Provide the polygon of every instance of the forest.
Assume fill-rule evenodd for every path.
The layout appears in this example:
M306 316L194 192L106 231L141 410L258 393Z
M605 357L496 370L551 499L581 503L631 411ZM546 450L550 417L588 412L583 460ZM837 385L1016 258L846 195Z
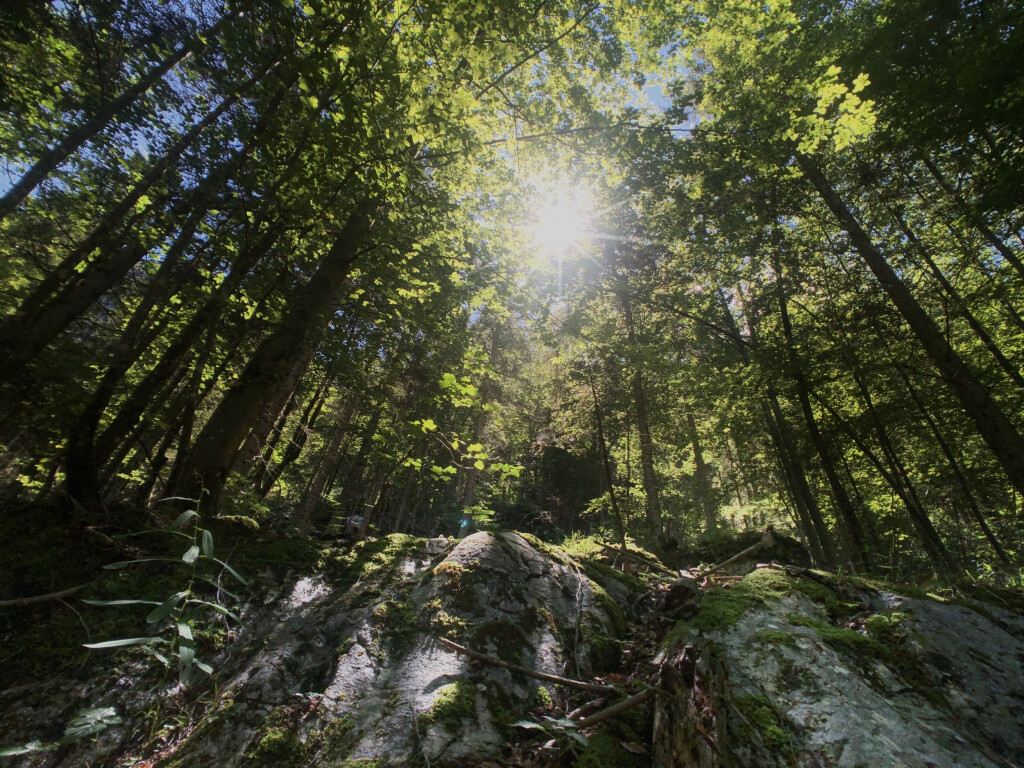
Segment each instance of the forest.
M0 428L0 603L48 611L117 562L167 556L253 575L274 558L299 559L314 547L507 531L619 549L619 569L653 552L668 566L724 541L769 530L800 543L817 569L897 584L1024 586L1024 10L1016 0L525 0L498 4L473 0L39 0L0 8ZM16 646L35 617L6 614L0 633ZM94 597L132 599L125 585ZM182 664L194 663L187 643L177 645ZM170 546L153 531L176 527Z

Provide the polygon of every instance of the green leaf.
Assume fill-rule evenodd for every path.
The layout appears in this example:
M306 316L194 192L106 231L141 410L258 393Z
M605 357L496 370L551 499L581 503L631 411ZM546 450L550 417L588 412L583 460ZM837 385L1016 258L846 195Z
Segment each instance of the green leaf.
M169 642L163 638L157 637L137 637L135 638L124 638L96 643L83 644L83 647L94 649L101 649L117 647L155 643L164 643Z
M188 594L185 592L180 592L168 598L149 614L146 619L146 623L156 623L167 617Z
M113 707L82 709L78 714L68 725L59 743L64 744L73 743L89 736L96 735L111 726L123 722L121 717L117 715L116 711Z
M517 727L527 729L531 729L544 730L543 726L537 723L522 720L516 722L512 724L512 727Z
M210 558L221 565L237 580L243 585L248 585L248 581L239 574L238 572L225 562L215 558Z
M193 564L200 554L200 547L197 545L192 545L182 556L182 560L186 563Z
M202 671L208 675L212 676L214 671L212 666L204 662L198 660L194 660L194 665Z
M154 605L159 605L160 603L155 601L127 599L111 600L107 601L99 600L84 599L81 601L89 605L102 606L131 605L137 604Z
M177 654L182 661L185 667L190 667L194 661L195 657L195 649L194 644L182 642L177 648Z
M478 470L483 470L485 467L485 463L481 460L476 460L474 463L474 467Z
M175 530L179 528L192 518L197 516L198 513L194 510L187 510L179 515L169 526L170 530Z
M188 601L188 603L208 607L220 614L235 620L236 622L241 623L240 618L234 613L225 607L215 603L201 600L194 599Z
M176 622L177 629L179 636L184 638L190 641L194 639L191 627L185 622L178 621L180 622Z
M208 557L212 557L214 552L213 535L209 530L203 529L201 538L202 544L202 553Z
M51 750L55 749L59 745L52 743L45 744L39 741L31 741L23 746L11 747L0 749L0 756L13 756Z

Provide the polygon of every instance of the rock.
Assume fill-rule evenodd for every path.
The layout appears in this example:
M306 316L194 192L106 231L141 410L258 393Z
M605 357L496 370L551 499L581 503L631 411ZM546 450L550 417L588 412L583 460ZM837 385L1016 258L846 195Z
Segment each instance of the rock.
M690 762L665 759L664 766L834 766L838 768L894 766L941 768L1019 764L1024 760L1024 733L1019 726L1024 709L1024 620L998 608L978 609L874 591L875 613L864 618L841 615L852 606L816 583L771 569L757 570L731 590L718 589L705 597L701 612L690 622L680 622L668 643L662 660L691 682L672 700L660 701L662 754L689 755ZM707 727L722 753L709 748L703 736L665 725L666 711L694 710L697 697L714 689L708 682L694 686L695 648L704 662L713 657L717 676L705 670L704 677L729 680L720 695L702 705L714 715Z
M99 739L24 758L21 765L50 766L111 765L133 753L167 767L334 765L369 763L381 768L424 758L433 766L461 765L466 759L501 758L515 721L523 718L537 699L539 681L495 666L472 663L440 646L439 635L512 663L552 674L585 676L616 663L616 639L625 629L620 607L568 557L540 551L516 533L477 533L458 543L394 535L363 544L326 567L323 573L294 578L269 605L251 603L243 611L243 629L218 661L219 695L200 720L167 734L167 744L153 756L132 738L147 707L172 708L181 691L172 683L145 695L153 677L143 678L139 664L123 685L105 678L88 690L68 690L55 683L46 698L56 705L28 706L31 692L5 697L3 721L18 711L18 729L5 729L4 744L54 739L53 722L65 722L76 707L102 700L115 707L126 723L107 729Z

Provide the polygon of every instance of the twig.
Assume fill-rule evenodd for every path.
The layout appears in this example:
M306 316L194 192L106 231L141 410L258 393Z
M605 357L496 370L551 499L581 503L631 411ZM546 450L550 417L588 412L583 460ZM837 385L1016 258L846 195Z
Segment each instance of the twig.
M475 660L511 670L541 680L600 693L621 693L620 689L610 686L580 681L536 671L520 666L508 663L490 656L473 651L442 637L437 639L445 646L457 652L465 655Z
M591 716L578 721L576 727L583 728L588 727L603 721L640 704L655 695L656 689L649 688L614 704L598 712Z
M760 541L753 545L722 562L710 568L703 569L698 572L698 577L703 577L720 570L725 567L733 563L746 557L764 546L770 546L772 543L772 535L770 531L766 531Z
M590 701L584 704L567 714L567 719L572 720L576 720L582 717L592 711L599 709L601 705L605 704L607 700L606 697L602 697Z
M28 605L53 600L57 600L71 595L89 586L92 582L91 582L56 592L30 597L7 600L0 600L0 608L14 607Z

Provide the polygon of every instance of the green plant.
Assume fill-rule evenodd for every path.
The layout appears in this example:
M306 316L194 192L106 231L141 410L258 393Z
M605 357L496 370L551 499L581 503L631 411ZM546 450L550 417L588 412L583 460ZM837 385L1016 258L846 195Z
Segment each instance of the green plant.
M214 541L212 531L199 526L199 514L194 508L181 513L164 532L185 539L188 545L180 558L151 557L111 563L105 569L116 570L147 562L169 562L187 569L183 588L161 601L130 599L100 600L85 600L86 604L103 606L148 605L155 606L146 617L146 623L155 629L147 636L117 639L85 644L86 649L104 649L138 645L164 666L170 668L174 658L185 672L195 667L209 675L214 671L210 665L196 658L195 633L203 629L210 613L225 617L240 623L240 617L219 602L201 597L203 584L215 589L218 600L221 594L238 601L239 596L224 587L213 566L218 566L244 586L248 583L234 568L214 556ZM191 532L179 530L191 522ZM165 645L169 652L165 654L157 649Z
M82 709L77 714L68 724L61 739L56 742L48 743L37 741L29 742L25 745L0 749L0 756L13 756L53 750L60 746L76 742L82 739L97 735L111 726L122 723L122 719L112 707Z
M543 716L543 722L535 722L523 720L513 723L511 727L515 727L540 731L547 735L554 743L550 746L554 748L570 746L572 741L580 745L586 747L589 743L587 737L578 731L578 722L565 718L554 718L547 716Z

